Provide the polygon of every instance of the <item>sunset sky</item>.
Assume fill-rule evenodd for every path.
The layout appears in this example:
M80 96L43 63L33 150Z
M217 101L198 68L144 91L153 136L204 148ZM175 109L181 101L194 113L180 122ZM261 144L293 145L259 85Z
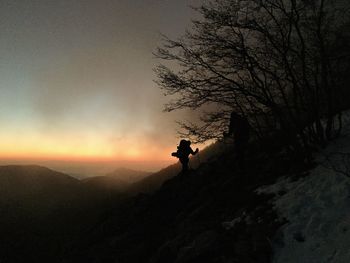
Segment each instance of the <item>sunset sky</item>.
M186 119L190 114L185 112L163 113L162 108L166 100L154 82L155 76L152 70L159 61L151 54L160 43L160 32L174 38L184 33L194 15L189 5L198 5L199 0L66 0L55 1L39 0L32 1L12 0L0 1L0 93L0 156L3 164L12 160L99 160L167 162L174 162L170 155L178 142L175 120Z

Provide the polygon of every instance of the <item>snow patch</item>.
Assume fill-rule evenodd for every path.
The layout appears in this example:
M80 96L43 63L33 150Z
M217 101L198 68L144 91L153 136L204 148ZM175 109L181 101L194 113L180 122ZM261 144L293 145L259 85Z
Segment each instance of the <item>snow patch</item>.
M326 149L319 153L316 159L319 165L314 169L310 171L310 175L295 181L290 178L284 178L273 185L261 188L257 191L264 193L275 193L274 207L281 218L287 219L288 223L282 226L278 235L274 243L274 257L273 262L278 263L320 263L324 262L337 263L350 263L350 173L350 146L349 125L344 129L345 134L339 139L329 145ZM348 121L349 114L345 117ZM278 195L278 193L283 193L283 195Z

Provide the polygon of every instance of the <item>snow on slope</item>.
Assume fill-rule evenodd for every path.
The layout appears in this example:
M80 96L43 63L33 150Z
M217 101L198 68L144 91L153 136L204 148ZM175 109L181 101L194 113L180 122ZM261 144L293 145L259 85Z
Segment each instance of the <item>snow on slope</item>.
M280 217L287 219L288 223L281 227L280 232L277 236L274 245L274 257L273 262L278 263L321 263L325 262L336 263L350 263L350 257L350 138L350 115L348 111L345 117L346 127L345 125L342 137L331 143L326 149L319 153L316 159L319 165L314 169L310 171L310 175L293 182L290 178L285 178L273 185L260 189L259 192L269 192L280 193L285 192L285 194L278 196L274 201L274 205Z

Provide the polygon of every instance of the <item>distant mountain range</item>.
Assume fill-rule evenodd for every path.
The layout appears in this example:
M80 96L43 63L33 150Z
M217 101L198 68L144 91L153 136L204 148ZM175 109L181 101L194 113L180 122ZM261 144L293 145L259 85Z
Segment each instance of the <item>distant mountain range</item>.
M55 205L55 203L65 200L81 189L81 182L77 179L65 174L48 169L44 167L33 165L21 166L16 165L12 166L0 166L0 205L3 205L7 203L20 202L21 204L31 202L42 205L46 203L47 206Z
M96 188L100 190L113 191L119 191L123 192L127 191L130 186L135 183L144 179L153 173L148 172L138 171L133 170L124 168L120 168L104 176L99 176L91 177L84 179L82 179L82 183L86 186Z

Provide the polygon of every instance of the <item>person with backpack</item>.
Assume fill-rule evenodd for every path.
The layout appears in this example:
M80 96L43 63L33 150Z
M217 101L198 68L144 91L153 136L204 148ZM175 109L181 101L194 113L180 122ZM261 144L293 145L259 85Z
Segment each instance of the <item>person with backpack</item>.
M177 152L173 152L171 155L175 157L179 158L180 161L182 165L182 173L186 173L189 169L188 162L189 164L189 156L190 154L194 155L198 153L199 151L198 147L194 152L191 147L190 148L191 142L188 140L181 140L178 147L177 148Z

